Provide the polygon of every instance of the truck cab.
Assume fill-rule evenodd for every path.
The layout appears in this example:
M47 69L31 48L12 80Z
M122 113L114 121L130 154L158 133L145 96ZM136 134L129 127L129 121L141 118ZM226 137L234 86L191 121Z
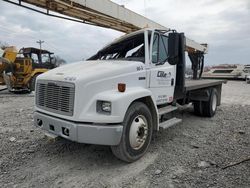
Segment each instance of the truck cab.
M174 31L169 31L153 29L144 29L126 35L116 40L99 51L85 62L79 62L62 66L38 76L36 83L36 87L34 124L50 134L62 137L76 142L83 143L107 145L111 146L112 152L120 159L128 162L132 162L143 156L147 150L149 146L153 132L157 131L161 128L165 129L181 122L181 120L173 116L173 112L178 109L178 104L183 105L193 102L196 115L212 117L215 113L217 107L220 103L221 81L203 81L197 79L197 72L194 77L198 80L185 82L185 37L183 33L178 33ZM200 67L200 64L204 62L204 53L192 51L189 55L195 67Z

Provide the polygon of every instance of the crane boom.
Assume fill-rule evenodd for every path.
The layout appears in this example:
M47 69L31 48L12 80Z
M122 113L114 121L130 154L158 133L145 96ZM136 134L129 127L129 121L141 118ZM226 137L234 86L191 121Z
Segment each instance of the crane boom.
M4 0L4 1L22 6L39 12L45 14L52 16L59 17L59 16L50 14L50 10L51 11L67 16L64 18L84 23L113 29L122 32L129 33L146 27L150 28L154 28L162 30L169 30L169 28L163 26L151 20L128 9L109 0L48 0L19 0L18 3L8 0ZM207 45L203 45L196 42L190 39L186 38L186 50L190 53L193 51L207 52ZM46 13L39 10L22 4L22 2L42 8L48 11Z

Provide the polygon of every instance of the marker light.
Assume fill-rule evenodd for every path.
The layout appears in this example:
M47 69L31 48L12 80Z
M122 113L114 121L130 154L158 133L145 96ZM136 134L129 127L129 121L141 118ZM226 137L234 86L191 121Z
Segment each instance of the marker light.
M125 92L126 88L126 84L124 83L118 83L118 91L121 92Z

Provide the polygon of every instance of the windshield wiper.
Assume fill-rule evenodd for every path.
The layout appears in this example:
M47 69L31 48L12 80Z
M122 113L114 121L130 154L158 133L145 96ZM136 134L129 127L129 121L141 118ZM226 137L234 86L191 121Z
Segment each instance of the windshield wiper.
M165 64L165 62L159 62L155 64L156 66Z

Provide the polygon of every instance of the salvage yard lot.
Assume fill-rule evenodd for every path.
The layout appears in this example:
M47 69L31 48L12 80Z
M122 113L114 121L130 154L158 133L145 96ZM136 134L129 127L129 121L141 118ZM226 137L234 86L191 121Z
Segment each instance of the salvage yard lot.
M154 134L149 151L141 160L131 164L127 164L114 157L109 147L74 143L69 141L61 140L54 142L48 141L41 130L34 127L32 118L33 114L34 95L14 95L5 91L0 93L0 187L171 187L244 187L250 187L250 160L246 161L234 166L223 169L227 165L250 158L250 84L240 81L230 81L223 86L222 103L213 119L194 116L191 107L186 110L180 112L184 122L174 127Z

